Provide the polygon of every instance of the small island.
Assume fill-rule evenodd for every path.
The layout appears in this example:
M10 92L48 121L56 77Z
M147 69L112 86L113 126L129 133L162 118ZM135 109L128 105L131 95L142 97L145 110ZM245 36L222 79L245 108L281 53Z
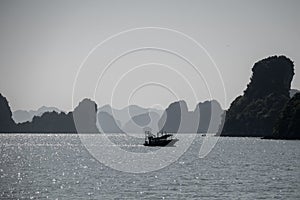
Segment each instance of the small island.
M299 115L295 110L297 106L297 101L298 95L295 95L294 100L290 98L291 82L294 75L294 64L290 59L284 56L272 56L255 63L252 69L253 73L250 82L247 87L242 96L238 96L232 103L228 111L226 111L226 116L224 126L222 130L220 130L222 136L247 137L279 138L282 139L300 139L300 132L295 130L299 130L300 123L296 125L299 120ZM293 128L289 128L288 124L293 124Z

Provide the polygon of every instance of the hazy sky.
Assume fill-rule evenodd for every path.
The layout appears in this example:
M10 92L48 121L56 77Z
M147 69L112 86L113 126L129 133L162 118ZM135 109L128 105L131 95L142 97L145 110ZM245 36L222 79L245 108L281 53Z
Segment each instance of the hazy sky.
M162 30L140 30L115 38L97 49L88 59L78 76L76 84L74 101L75 105L83 97L94 97L100 106L112 102L114 107L120 108L130 103L149 107L156 105L164 107L176 99L186 99L190 109L194 108L196 102L212 98L219 100L223 107L228 107L233 99L242 93L249 81L253 64L260 59L273 55L286 55L295 62L295 75L291 87L300 89L300 37L300 1L251 0L247 1L132 1L30 1L0 0L0 92L8 98L12 110L23 109L36 109L43 105L54 106L64 110L72 110L73 86L79 66L91 50L103 40L122 31L139 27L160 27L172 29L185 33L199 42L209 53L216 64L224 81L227 96L225 96L218 73L205 51L198 48L192 42L177 34ZM127 51L147 46L156 47L157 49L146 49L128 54L109 67L97 85L97 80L109 61ZM181 57L170 52L178 52L195 64L202 77ZM134 66L149 64L134 69ZM196 98L192 90L196 91ZM158 49L167 49L167 52Z

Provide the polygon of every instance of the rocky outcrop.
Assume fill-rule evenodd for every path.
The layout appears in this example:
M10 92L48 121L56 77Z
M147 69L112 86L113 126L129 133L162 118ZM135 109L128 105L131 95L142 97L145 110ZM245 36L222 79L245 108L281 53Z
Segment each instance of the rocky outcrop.
M250 136L263 137L272 135L274 125L276 120L284 106L289 99L289 94L291 83L294 73L294 66L291 60L284 56L272 56L256 63L252 69L253 74L252 75L251 80L242 96L237 97L231 104L230 108L226 113L225 121L221 136L245 136L252 137Z
M224 116L224 111L221 107L218 101L214 100L210 101L206 101L198 104L194 112L194 113L198 113L199 111L200 119L198 123L198 128L197 133L218 133L219 129L219 127L221 127L224 120L223 118ZM199 116L195 114L194 114L194 116Z
M80 102L78 106L74 109L73 113L73 117L76 129L78 133L98 133L99 131L96 124L97 120L97 104L93 101L89 99L86 98Z
M273 130L273 135L266 138L281 139L300 139L300 93L296 93L293 97L293 98L288 101L280 115L278 121L277 121Z
M187 105L185 101L180 101L172 103L171 103L165 111L162 116L158 123L158 127L162 130L160 131L165 131L171 133L187 132L185 131L187 130L183 128L184 124L186 126L184 118L185 119L190 118L191 114L188 110L188 109Z
M169 105L169 107L165 111L158 124L161 131L164 131L174 133L217 133L217 132L222 121L223 110L218 102L214 100L208 101L201 103L199 103L193 111L188 111L187 105L185 101L181 101L175 102Z
M16 131L16 126L13 120L12 119L12 113L10 107L6 98L0 94L0 132L3 133L11 133Z

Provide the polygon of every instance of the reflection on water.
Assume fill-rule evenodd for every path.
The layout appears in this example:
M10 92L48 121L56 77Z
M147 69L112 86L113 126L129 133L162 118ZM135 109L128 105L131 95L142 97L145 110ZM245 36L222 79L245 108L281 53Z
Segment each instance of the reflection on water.
M103 165L93 158L82 144L77 135L38 135L15 134L11 135L0 135L1 156L0 161L0 199L39 199L43 198L56 199L109 199L113 198L154 199L235 199L242 197L246 199L269 198L290 199L300 199L300 148L299 141L262 140L254 138L220 138L214 149L203 159L199 159L199 150L203 137L198 136L187 152L174 163L165 168L154 172L138 174L119 172ZM155 151L157 149L142 146L143 140L135 138L125 140L123 136L112 136L111 140L126 151L141 152Z

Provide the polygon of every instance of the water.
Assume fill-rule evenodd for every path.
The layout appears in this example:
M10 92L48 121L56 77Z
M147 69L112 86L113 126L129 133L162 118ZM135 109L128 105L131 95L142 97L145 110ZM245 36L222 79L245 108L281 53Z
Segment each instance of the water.
M198 136L188 151L174 163L165 168L154 172L138 174L126 173L114 170L100 163L92 157L82 144L77 135L36 135L16 134L8 135L2 134L0 138L1 153L0 157L0 199L114 199L200 199L300 199L300 141L264 140L253 138L220 138L214 149L203 159L198 158L199 148L204 137ZM119 144L122 148L134 150L150 151L141 145ZM122 136L116 136L115 140L123 141Z

